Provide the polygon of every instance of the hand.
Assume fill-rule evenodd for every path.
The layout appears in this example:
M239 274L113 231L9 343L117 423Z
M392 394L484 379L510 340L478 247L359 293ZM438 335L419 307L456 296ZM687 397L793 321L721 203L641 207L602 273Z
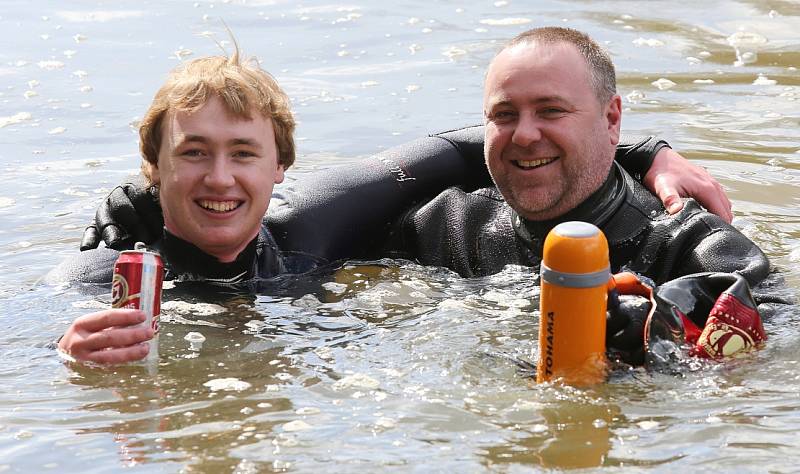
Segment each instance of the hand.
M163 225L163 218L157 196L150 191L150 187L142 177L131 183L125 183L113 189L106 198L99 206L94 219L84 232L80 247L82 251L98 247L102 238L108 248L120 250L133 248L135 242L153 243L160 236Z
M675 214L684 207L680 197L693 197L710 212L716 214L728 223L732 221L732 205L721 185L703 168L693 164L668 147L664 147L657 154L649 170L644 178L644 183L647 188L654 190L655 194L661 199L665 207L670 214Z
M78 361L86 361L104 364L115 364L129 362L143 359L149 353L149 346L146 342L153 338L154 332L152 328L141 325L145 320L145 315L142 311L134 309L109 309L81 316L74 321L58 343L58 348Z
M623 294L618 296L618 306L610 307L607 314L606 337L607 348L623 351L632 351L642 348L644 343L644 328L650 307L650 302L647 298L637 295Z

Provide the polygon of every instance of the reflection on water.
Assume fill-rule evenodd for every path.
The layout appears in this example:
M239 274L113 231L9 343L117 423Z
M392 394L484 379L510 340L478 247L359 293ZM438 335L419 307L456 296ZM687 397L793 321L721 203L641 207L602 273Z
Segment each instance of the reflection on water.
M287 178L338 164L351 164L366 155L427 133L480 122L482 71L499 44L522 29L545 24L564 24L585 30L606 43L617 64L627 132L660 134L719 178L734 199L735 225L766 250L794 293L800 286L800 220L796 182L800 176L798 4L785 1L535 2L407 2L401 5L250 0L97 4L9 1L0 12L4 36L0 50L0 218L0 312L3 316L0 409L0 472L115 471L122 467L146 472L393 471L410 469L513 472L534 468L647 467L792 471L797 463L800 375L796 329L800 318L793 310L771 314L765 325L770 338L764 351L723 365L686 360L679 376L620 369L603 385L585 390L534 384L530 378L538 331L536 275L528 269L510 268L490 278L462 279L445 270L394 262L348 265L333 273L263 283L256 293L185 286L167 289L158 365L98 369L64 365L48 346L76 316L109 303L109 288L54 288L37 284L39 277L75 248L98 200L138 169L135 127L164 74L180 60L217 52L212 36L226 42L222 19L234 31L245 52L257 55L290 93L298 120L299 159ZM199 348L185 338L192 332L206 337Z

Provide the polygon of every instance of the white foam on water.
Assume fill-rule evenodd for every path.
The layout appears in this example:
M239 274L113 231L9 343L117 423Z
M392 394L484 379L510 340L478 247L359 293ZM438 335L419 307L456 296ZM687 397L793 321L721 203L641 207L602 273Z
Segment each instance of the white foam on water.
M377 431L381 431L395 428L397 424L397 421L391 418L386 417L382 417L375 421L374 425Z
M224 307L216 304L204 303L190 303L182 301L167 301L161 304L161 308L162 312L171 312L183 315L208 316L222 313L226 311ZM218 327L222 327L220 324Z
M654 38L644 38L640 37L632 41L635 45L639 46L658 47L664 46L664 42Z
M71 305L72 307L82 309L90 309L95 310L108 309L110 305L97 300L91 299L93 300L88 300L72 302Z
M347 289L347 285L345 284L333 282L327 282L321 285L321 286L332 293L337 294L342 294Z
M644 430L652 430L658 428L660 425L660 423L656 421L648 420L644 420L646 421L641 421L637 423L638 426Z
M333 389L338 391L341 390L357 388L368 389L372 390L377 389L380 385L379 381L364 374L355 374L349 375L339 380L333 384Z
M516 17L508 17L510 18L494 19L484 19L479 21L479 23L491 26L511 26L527 24L532 22L532 20L528 18Z
M234 378L220 378L218 379L213 379L206 382L203 385L213 391L242 391L251 387L250 383Z
M673 88L676 84L676 83L668 79L664 78L660 78L657 80L652 82L651 84L660 90L667 90Z
M447 57L451 60L454 60L459 57L465 56L468 52L466 50L455 46L449 46L441 53Z
M324 360L330 360L334 359L333 350L329 347L325 346L323 347L315 348L313 352L319 357Z
M283 430L287 432L307 431L313 428L312 426L304 421L300 420L294 420L283 425Z
M31 120L33 116L27 112L21 112L12 116L0 117L0 128L6 127L6 126L20 123L24 121Z
M144 11L140 10L126 10L108 11L104 10L86 11L79 11L64 10L56 12L56 15L69 22L76 23L87 23L108 22L110 21L137 18L144 16Z
M638 90L634 90L625 96L625 97L627 101L633 103L637 103L644 99L646 97L644 93Z
M763 74L759 74L757 78L753 81L753 85L765 86L776 85L778 81L770 79L764 75Z
M38 62L37 65L42 69L51 71L56 70L62 69L65 65L63 62L55 60L44 60Z

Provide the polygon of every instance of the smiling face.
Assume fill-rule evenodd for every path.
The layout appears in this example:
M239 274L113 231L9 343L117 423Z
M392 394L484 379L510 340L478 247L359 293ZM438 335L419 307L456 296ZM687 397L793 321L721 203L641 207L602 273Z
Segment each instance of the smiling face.
M511 46L499 53L490 66L486 80L484 94L485 138L485 155L488 169L505 200L522 216L531 220L553 219L576 207L601 185L607 177L619 137L621 114L621 100L616 94L606 103L600 103L590 82L587 62L574 45L564 42L545 44L534 41Z
M167 113L161 126L162 138L156 166L152 168L152 181L158 185L161 205L167 230L223 262L233 261L236 257L258 233L269 202L274 184L282 182L284 175L283 166L279 164L272 121L253 111L250 119L232 115L218 97L212 97L200 108L192 113L173 111Z

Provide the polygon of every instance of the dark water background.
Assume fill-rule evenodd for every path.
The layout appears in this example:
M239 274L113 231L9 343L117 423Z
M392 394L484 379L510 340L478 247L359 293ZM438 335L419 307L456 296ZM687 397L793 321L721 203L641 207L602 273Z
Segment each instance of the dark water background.
M800 87L800 2L787 0L643 1L350 2L346 3L266 1L58 2L5 0L0 7L0 313L0 472L196 472L446 472L515 472L576 467L611 470L793 472L800 459L800 374L797 312L781 312L765 324L771 339L765 351L724 365L686 363L684 378L639 372L616 374L608 384L583 390L532 385L509 359L531 359L538 327L536 274L516 267L484 279L462 279L446 271L415 266L374 265L345 267L331 278L304 283L303 295L276 289L267 296L167 290L158 370L135 366L103 370L66 368L47 346L76 316L109 303L108 291L47 287L37 282L55 264L76 249L83 229L103 195L138 169L136 123L168 71L182 58L219 53L214 41L226 42L224 19L246 53L257 56L290 94L298 121L299 160L289 177L354 161L427 133L480 122L482 71L500 43L526 28L557 23L584 30L605 44L615 57L625 109L623 128L630 133L657 133L719 178L734 201L735 225L763 247L787 280L791 294L800 286L799 241ZM184 335L199 331L207 338L200 351L191 351ZM232 378L220 388L207 382Z

